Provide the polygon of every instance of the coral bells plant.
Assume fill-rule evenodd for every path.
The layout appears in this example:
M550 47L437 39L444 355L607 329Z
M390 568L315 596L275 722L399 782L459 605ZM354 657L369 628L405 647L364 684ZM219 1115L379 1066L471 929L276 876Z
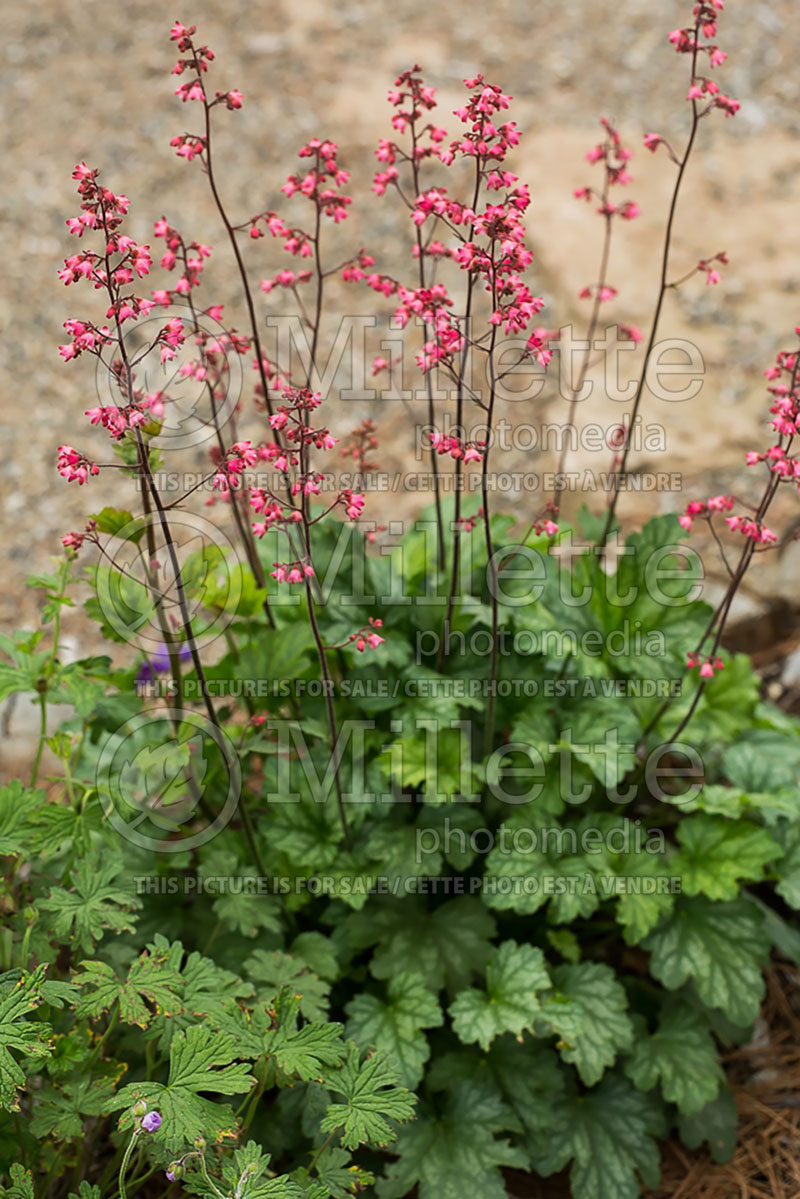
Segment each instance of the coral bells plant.
M733 1153L738 1120L721 1053L752 1038L771 954L800 962L793 912L800 908L800 721L765 700L749 659L725 648L732 603L755 556L787 546L772 505L782 484L799 489L800 348L782 349L767 373L771 435L746 455L743 475L764 478L758 503L724 491L622 535L617 506L645 390L607 436L614 475L606 510L566 519L558 491L497 511L498 426L509 377L546 373L560 351L557 312L546 312L527 224L532 189L514 173L520 132L503 85L472 74L454 111L445 113L417 64L395 77L371 195L352 194L344 155L328 135L306 138L272 208L230 215L216 170L216 145L249 102L190 24L171 27L178 111L189 126L171 139L176 155L210 190L223 238L212 247L155 207L153 251L126 234L130 201L84 162L75 169L80 211L66 220L74 248L58 276L85 298L82 312L65 320L64 369L97 368L101 396L57 455L57 473L91 497L99 474L116 470L120 505L90 513L82 530L65 532L56 570L31 581L43 594L42 627L0 640L2 696L26 692L38 706L41 733L30 776L0 788L3 932L0 942L0 1195L15 1199L107 1199L189 1194L211 1199L501 1198L509 1170L525 1171L578 1199L629 1199L658 1187L662 1142L679 1141L683 1155ZM726 59L716 40L723 0L712 0L663 40L683 57L674 93L689 122L682 149L648 131L643 147L675 165L653 313L616 329L650 363L665 303L676 288L720 284L726 253L706 246L679 263L671 232L701 122L739 109L717 83ZM377 341L361 354L365 388L413 369L420 404L406 403L430 487L430 506L414 521L381 491L381 446L400 437L383 403L354 419L324 358L342 294L355 288L402 331L408 355ZM581 284L589 346L623 290L610 270L610 244L638 215L628 134L604 117L577 200L595 206L601 223L598 269ZM112 655L65 661L61 619L77 587ZM407 260L350 239L353 215L396 203ZM230 313L205 296L208 262L225 254L236 267L240 303ZM727 577L715 607L704 600L699 531L707 531ZM263 315L276 312L302 334L295 355L267 344ZM570 378L563 418L569 426L592 361L587 350Z

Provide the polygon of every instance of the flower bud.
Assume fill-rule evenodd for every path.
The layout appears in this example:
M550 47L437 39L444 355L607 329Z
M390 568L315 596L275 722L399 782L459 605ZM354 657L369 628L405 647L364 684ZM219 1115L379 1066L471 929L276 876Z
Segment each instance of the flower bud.
M146 1101L142 1099L134 1105L131 1111L132 1116L137 1119L145 1115L147 1111L147 1105Z

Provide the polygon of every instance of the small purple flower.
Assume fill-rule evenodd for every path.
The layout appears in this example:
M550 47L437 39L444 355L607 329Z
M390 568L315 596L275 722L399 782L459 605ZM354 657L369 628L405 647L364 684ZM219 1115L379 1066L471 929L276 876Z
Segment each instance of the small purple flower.
M134 682L138 685L154 681L159 674L166 673L170 667L170 663L168 649L165 643L161 643L150 657L142 662ZM183 644L178 647L178 658L181 663L187 661L192 657L189 645Z
M160 1114L154 1110L146 1114L142 1121L142 1127L149 1132L155 1132L160 1128L162 1121Z
M167 1170L166 1173L166 1178L171 1182L176 1181L177 1175L171 1171Z

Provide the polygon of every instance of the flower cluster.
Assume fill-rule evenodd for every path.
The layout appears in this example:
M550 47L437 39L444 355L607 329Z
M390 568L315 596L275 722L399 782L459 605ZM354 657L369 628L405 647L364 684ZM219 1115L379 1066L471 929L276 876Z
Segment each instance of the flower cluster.
M423 160L441 155L440 147L447 135L447 130L430 122L420 125L422 118L436 107L435 90L424 83L417 64L397 76L394 88L389 91L388 99L395 109L392 119L392 127L401 134L409 131L411 135L411 148L409 153L392 140L381 138L375 153L378 160L387 168L374 174L373 191L380 196L384 195L389 185L396 185L399 174L396 162L410 163L414 174Z
M466 441L456 436L446 436L436 430L429 434L429 445L440 455L448 455L454 459L460 459L465 463L476 461L481 461L485 451L485 441Z
M292 584L303 582L307 578L314 578L314 569L310 563L302 559L297 559L293 561L281 563L277 562L272 563L274 568L269 574L278 582L285 582Z
M62 444L58 449L58 458L57 465L58 471L68 482L77 481L79 485L85 484L90 476L98 475L100 468L71 446Z
M99 326L85 320L69 319L64 324L73 341L58 347L64 360L76 359L82 352L90 352L101 358L104 347L120 341L122 324L148 314L160 303L169 303L169 293L154 293L154 299L123 293L136 276L140 278L149 273L152 263L148 246L139 244L118 230L131 204L126 196L118 196L98 183L98 171L79 163L72 175L78 182L78 192L82 199L82 215L67 222L71 231L81 237L86 229L95 230L104 237L104 250L102 254L87 249L65 259L65 267L57 272L66 286L81 279L90 279L96 289L105 289L110 301L105 318L115 323L116 337L107 325ZM173 317L156 336L154 345L159 345L162 363L175 356L185 337L183 321ZM113 412L101 422L108 427L119 428L119 418ZM210 250L193 243L198 252L197 262Z
M308 497L321 494L325 478L311 465L312 450L329 450L339 443L327 427L313 427L310 422L311 415L321 403L321 397L308 389L286 386L283 390L283 401L269 417L269 423L281 441L267 442L254 449L249 442L236 444L220 464L215 479L223 477L235 488L241 469L260 459L269 462L283 477L283 490L281 495L272 486L254 487L249 492L249 504L262 519L252 524L253 533L261 540L271 528L282 529L292 545L291 526L306 520L309 526L316 523L338 506L343 507L348 520L359 520L363 512L365 496L348 488L341 488L331 503L318 515L308 517L305 506ZM279 582L297 583L314 576L313 567L306 556L286 562L275 562L272 576ZM236 482L231 484L231 463Z
M99 540L97 532L97 521L91 518L86 525L83 532L79 533L72 531L61 538L62 543L67 549L72 550L76 553L80 550L86 540L93 544L99 544Z
M626 165L632 157L632 151L624 146L617 130L604 116L600 122L605 132L604 140L596 145L586 153L586 159L590 164L603 163L604 169L604 180L602 188L598 191L590 186L578 187L574 192L575 198L590 201L594 198L599 201L598 213L607 217L618 215L627 220L635 219L641 212L635 201L625 201L620 204L613 203L609 198L609 189L615 186L625 186L632 180Z
M356 649L361 653L368 647L376 650L380 644L384 643L384 638L378 634L377 630L382 628L383 623L381 619L370 617L368 624L349 636L349 643L355 642Z
M115 321L117 329L126 321L135 319L150 312L155 305L152 300L122 292L137 278L142 278L149 273L152 263L148 246L139 244L119 230L131 203L126 196L115 194L98 183L99 172L82 162L76 166L72 176L78 183L78 193L81 197L81 215L66 222L71 233L81 238L87 230L97 231L104 239L103 253L85 249L66 258L64 267L58 271L59 277L67 286L82 279L90 280L96 289L106 290L110 300L105 319ZM89 322L71 319L63 325L72 336L72 341L58 348L65 361L77 357L84 351L100 354L113 338L108 326L99 327Z
M261 451L252 447L252 443L248 440L234 443L223 456L217 447L212 448L212 454L217 460L217 468L212 481L212 489L219 491L222 496L228 497L231 489L236 490L241 486L241 476L246 469L254 466L262 456Z
M791 453L792 442L800 430L800 386L797 381L800 370L800 351L792 350L779 352L773 366L766 369L767 389L772 399L770 410L773 418L770 423L779 436L778 443L763 452L753 450L746 453L745 459L747 466L755 466L763 462L769 467L770 484L755 516L737 514L725 517L726 523L732 531L740 533L757 547L766 548L777 544L777 534L764 524L764 516L778 485L783 482L795 483L800 495L800 462L797 453ZM706 502L692 501L678 521L689 532L697 518L710 519L715 513L731 511L735 502L733 496L715 496ZM800 324L794 330L800 338Z
M313 159L312 164L304 174L296 173L290 174L281 190L290 197L299 192L314 201L320 211L338 223L347 217L347 208L352 202L351 198L337 189L349 180L349 172L341 168L337 162L338 146L333 142L314 137L298 151L298 157Z
M311 270L303 270L296 272L289 269L283 269L271 279L261 280L260 285L262 291L267 294L277 287L287 288L293 290L299 285L309 282L313 276Z
M165 248L160 264L163 269L173 271L178 264L183 270L174 288L152 292L155 301L165 306L177 299L187 296L193 288L199 285L204 262L211 254L211 247L205 244L193 241L187 246L181 233L169 225L166 219L162 217L154 223L154 234L156 238L164 238Z
M731 510L735 502L734 497L726 495L711 497L707 502L693 501L689 503L684 514L678 518L679 522L687 531L691 531L695 520L700 519L711 520L715 514ZM753 540L756 544L767 545L775 543L777 539L775 534L758 520L742 516L737 515L726 517L725 521L731 530L736 531Z
M364 419L359 426L351 431L348 442L340 448L340 453L343 458L351 458L365 472L379 470L379 462L370 460L370 453L378 447L377 429L372 420ZM381 362L388 368L388 363L381 359L376 359L375 363ZM373 368L373 374L377 373Z
M800 431L800 387L798 383L798 372L800 368L800 352L796 351L783 351L778 354L775 365L766 370L765 375L769 381L768 392L774 398L769 410L774 418L770 423L780 436L791 438ZM795 332L800 338L800 324L795 328ZM781 470L779 473L789 474Z
M750 538L756 545L769 545L777 543L777 535L759 521L738 515L726 518L726 522L733 531L741 532L746 537Z
M490 295L492 308L490 324L511 333L524 331L543 306L543 300L533 295L521 277L532 261L521 219L530 203L529 189L502 165L507 153L520 142L515 123L498 118L508 109L511 98L480 75L463 81L471 95L455 114L466 128L458 138L446 142L446 130L432 123L420 124L425 115L435 107L434 89L424 86L417 65L399 76L389 98L396 110L391 122L398 132L411 132L411 148L407 151L390 139L382 139L375 154L386 169L377 173L373 188L380 196L399 179L398 163L410 164L416 198L409 204L411 220L418 230L431 226L425 242L418 232L412 255L416 258L451 259ZM453 311L453 302L445 285L437 282L427 286L422 274L419 287L404 287L388 276L368 271L373 262L358 261L344 272L345 279L366 279L367 285L388 296L397 293L400 301L395 317L403 328L414 315L431 333L416 361L424 373L438 364L456 374L458 357L466 347L466 326ZM458 159L473 159L477 170L475 194L470 204L454 198L443 185L418 188L419 166L425 158L436 158L447 167ZM545 367L551 356L536 330L529 338L527 350ZM498 194L496 200L482 208L479 204L481 186Z
M724 663L720 657L713 655L704 655L694 652L687 653L687 669L694 669L699 668L699 673L702 678L707 679L713 678L716 671L722 671L724 668Z
M798 480L798 489L800 489L800 463L796 455L788 454L786 448L777 444L764 453L759 453L755 451L748 451L746 455L746 465L751 466L763 461L767 462L771 471L784 479Z
M128 405L122 408L115 406L96 407L85 412L93 425L100 425L106 429L112 439L118 439L124 436L127 430L146 424L150 418L148 414L136 405Z
M698 262L696 270L699 272L706 272L706 285L715 285L720 281L721 277L719 271L715 268L714 263L717 262L723 265L727 265L729 261L726 252L720 252L708 259L702 259Z
M192 77L178 85L175 94L185 103L189 101L201 101L207 111L221 103L229 110L241 109L243 102L242 94L237 88L223 92L215 90L214 99L209 99L203 76L208 72L208 64L215 59L213 51L206 45L195 46L193 39L196 29L195 25L187 26L177 21L170 30L170 40L176 42L181 55L172 70L172 74L180 76L188 71ZM207 136L186 133L172 137L170 143L176 150L176 154L190 161L207 152Z
M711 497L707 502L693 501L688 504L685 513L678 519L680 526L691 532L694 521L698 519L710 519L717 513L732 510L734 503L734 497L726 495Z
M558 514L558 508L552 501L548 501L542 513L534 520L532 528L534 533L538 536L554 536L558 533L559 527L555 520L551 519Z
M693 64L697 63L701 55L707 55L709 67L713 69L723 64L727 57L714 40L717 30L718 13L723 10L725 0L701 0L693 6L694 25L674 30L667 36L677 52L693 56ZM702 115L714 108L719 108L728 116L734 116L740 109L739 101L723 93L716 82L707 76L698 73L693 65L692 81L687 97L691 101L709 101Z
M253 488L250 492L250 503L254 510L262 516L261 522L255 522L252 527L254 532L259 538L263 538L269 528L282 526L302 521L302 514L298 508L284 505L279 500L275 499L263 488Z

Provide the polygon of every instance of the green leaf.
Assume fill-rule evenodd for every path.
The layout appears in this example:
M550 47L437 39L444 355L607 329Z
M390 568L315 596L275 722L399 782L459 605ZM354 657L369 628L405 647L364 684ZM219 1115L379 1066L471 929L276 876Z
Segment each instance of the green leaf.
M273 1013L263 1008L257 1008L253 1015L253 1026L260 1039L259 1052L274 1059L276 1064L284 1074L307 1081L321 1081L328 1077L328 1072L341 1063L347 1052L342 1037L342 1025L334 1022L312 1022L298 1029L294 1026L299 1001L285 992L277 1001L275 1014L279 1023L274 1027Z
M495 922L477 898L464 896L443 903L432 912L408 900L372 906L372 911L350 915L344 930L358 949L378 943L369 969L375 978L384 979L405 971L421 972L430 990L437 992L445 986L454 995L470 982L474 975L483 971L491 952L491 940L495 927Z
M800 738L771 730L748 730L723 751L722 766L726 776L733 785L746 792L769 793L787 787L797 789L800 784Z
M518 1125L525 1135L525 1146L531 1153L544 1151L554 1097L565 1088L566 1075L555 1052L540 1039L525 1034L521 1041L509 1034L494 1041L487 1055L473 1046L438 1055L425 1076L427 1091L451 1090L466 1081L484 1087L491 1086L510 1111L504 1127L517 1130Z
M675 990L691 978L702 1001L710 1007L721 1009L734 1024L745 1027L756 1019L764 992L764 982L759 964L767 950L762 918L757 908L742 898L733 902L721 903L700 897L681 902L670 917L651 934L642 945L651 952L650 973L670 990Z
M695 1115L714 1100L726 1077L719 1063L717 1049L707 1020L700 1012L681 1004L669 1006L661 1017L657 1031L651 1036L638 1038L624 1070L638 1090L649 1091L660 1081L662 1093L667 1100L676 1104L683 1115Z
M630 853L620 860L617 878L623 882L615 884L614 894L617 899L617 921L622 926L624 939L627 945L638 944L674 906L674 899L669 890L661 889L663 880L670 877L671 872L661 859L649 854ZM670 881L665 886L673 886Z
M400 1080L410 1088L415 1087L421 1078L430 1051L423 1029L440 1026L444 1020L437 999L427 988L421 975L404 971L389 981L386 1001L372 994L359 994L344 1008L349 1018L345 1033L363 1049L372 1048L383 1052L398 1069Z
M255 938L263 931L279 933L281 929L280 910L277 903L269 897L254 891L249 893L243 888L241 892L224 894L215 899L213 906L214 915L225 923L231 929L237 931L244 937ZM255 868L245 869L240 866L237 871L240 877L257 877Z
M69 1193L68 1199L101 1199L102 1193L99 1187L95 1184L91 1184L84 1180L79 1184L77 1195L74 1191Z
M670 872L681 876L683 893L694 896L702 893L715 900L731 900L737 898L740 881L759 881L763 876L765 864L780 854L780 848L765 830L745 820L732 821L702 813L685 819L678 825L677 838L683 848L669 860Z
M48 803L33 813L28 833L29 847L38 854L46 857L58 854L67 842L78 852L88 852L91 847L91 834L99 831L102 821L102 811L97 801L90 801L86 806L77 811L67 804Z
M270 1158L256 1142L248 1141L245 1145L234 1150L232 1159L226 1160L222 1167L222 1175L229 1195L244 1199L306 1199L306 1193L286 1175L272 1177L269 1169ZM219 1199L219 1195L209 1189L203 1192L210 1199Z
M304 932L297 935L292 942L289 951L293 959L301 961L312 971L321 978L331 983L335 981L339 974L339 964L335 947L331 939L318 932Z
M250 568L240 563L235 566L227 565L217 578L213 575L206 579L203 597L203 606L219 612L228 611L232 617L240 619L257 616L262 610L267 594L267 590L258 587Z
M419 1187L419 1199L464 1199L468 1196L483 1199L506 1199L507 1192L501 1172L502 1167L526 1168L528 1162L527 1155L496 1135L507 1129L513 1117L496 1092L485 1084L463 1082L456 1086L448 1098L443 1112L426 1114L401 1131L397 1148L400 1158L387 1167L386 1178L377 1183L378 1199L400 1199L408 1194L416 1183Z
M9 1173L11 1180L10 1186L6 1187L0 1184L0 1196L4 1199L34 1199L34 1191L31 1173L19 1163L15 1162L10 1165Z
M782 855L776 866L776 871L779 881L774 889L789 906L795 909L800 909L800 829L790 825L790 828L774 830L782 845Z
M400 767L397 772L392 771L390 777L403 788L420 788L424 793L425 803L436 804L451 802L456 796L471 796L474 792L474 777L470 761L466 758L463 732L458 728L440 727L438 716L430 719L436 722L436 729L416 729L416 719L409 714L403 719L404 734L391 744L397 749L386 757L392 763L399 759Z
M248 679L257 678L273 683L283 680L294 680L303 672L306 662L306 656L314 647L313 635L307 622L297 622L286 628L259 630L257 639L247 647L247 652L242 654L242 662L234 670L235 677Z
M345 1199L374 1184L374 1175L353 1164L351 1154L346 1150L331 1146L319 1154L314 1169L321 1185L325 1188L324 1199L330 1195L337 1199ZM309 1193L303 1191L304 1199Z
M26 787L18 780L13 780L7 785L0 787L0 855L12 856L27 852L31 835L26 831L26 825L31 815L41 808L46 801L45 793L41 790L33 791Z
M720 1163L729 1161L733 1155L738 1140L738 1115L733 1095L727 1087L720 1091L719 1095L700 1111L692 1115L680 1115L678 1119L678 1130L681 1140L689 1149L696 1150L706 1141L709 1145L711 1156L714 1161Z
M136 520L131 512L111 507L105 507L99 512L91 516L97 523L97 527L99 532L115 536L119 536L124 532L123 540L130 541L136 544L140 541L146 527L146 523L142 519Z
M541 992L551 986L542 950L530 945L519 945L513 941L505 941L493 951L486 968L486 992L471 988L460 993L450 1006L453 1030L463 1043L477 1042L486 1051L494 1038L508 1031L519 1037L525 1029L531 1029L541 1010Z
M26 1078L23 1070L10 1051L15 1049L30 1057L45 1057L52 1052L50 1041L51 1028L48 1024L23 1020L26 1014L40 1006L43 1001L41 990L45 975L46 967L40 964L32 973L23 976L3 992L0 1001L0 1106L10 1111L19 1111L18 1091L25 1086Z
M572 1160L570 1176L572 1199L639 1199L641 1192L638 1175L651 1187L657 1187L659 1178L659 1149L654 1137L663 1133L661 1107L651 1098L636 1091L622 1078L609 1073L600 1085L583 1095L567 1094L556 1101L545 1153L534 1161L535 1169L546 1176L562 1169Z
M124 981L119 979L110 965L99 961L85 961L81 963L85 973L75 976L75 984L84 988L77 1014L96 1018L111 1008L115 1002L119 1002L120 1016L124 1022L146 1028L153 1015L144 1000L154 1005L157 1014L171 1015L182 1008L180 993L183 981L179 972L169 966L167 952L163 951L152 955L146 951L131 965Z
M113 1109L130 1108L141 1099L145 1099L149 1107L157 1109L162 1117L162 1127L153 1136L170 1153L177 1155L198 1136L218 1141L236 1125L230 1106L215 1103L201 1096L202 1092L230 1095L245 1094L255 1080L249 1072L250 1065L236 1062L238 1052L232 1037L196 1024L174 1036L170 1052L170 1071L167 1085L145 1081L130 1084L122 1088L113 1102ZM126 1132L133 1124L130 1109L120 1118L120 1128Z
M548 943L566 960L573 964L577 964L580 960L581 954L580 943L574 933L569 928L560 928L556 929L547 929L546 934Z
M166 954L168 967L181 974L182 982L180 994L183 1010L168 1019L163 1016L155 1016L151 1026L157 1031L159 1048L166 1055L176 1032L189 1026L199 1017L214 1026L227 1019L230 1003L253 996L253 988L233 973L223 969L197 951L188 954L184 963L184 948L180 941L170 942L160 934L156 934L153 942L145 947L151 955Z
M256 982L266 984L273 995L284 987L288 987L301 996L300 1013L309 1021L326 1019L329 1006L330 986L309 969L301 957L291 956L280 951L269 952L258 948L244 963L244 972Z
M553 981L557 991L555 1001L566 1001L570 1005L560 1017L559 1002L547 1003L543 1016L563 1037L558 1049L564 1061L574 1064L584 1084L591 1087L601 1079L607 1067L613 1066L618 1052L629 1050L633 1040L633 1027L627 1012L627 997L612 968L602 963L585 962L577 965L563 965L553 969Z
M34 1116L30 1123L30 1131L38 1138L44 1138L52 1135L57 1140L68 1140L81 1135L85 1117L105 1115L112 1109L116 1084L113 1078L85 1077L66 1081L61 1089L47 1088L37 1098Z
M488 856L484 878L489 881L485 897L487 906L500 911L511 910L526 915L532 914L549 901L548 917L553 921L568 923L579 917L589 918L598 907L602 893L594 873L603 867L603 861L579 851L581 829L573 826L560 827L553 819L542 825L543 814L521 811L502 826L498 835L498 843ZM518 837L524 829L531 839L519 844Z
M636 763L635 748L642 735L642 724L630 701L608 697L579 707L575 713L570 712L568 728L562 729L559 742L579 760L587 765L595 777L607 788L615 786Z
M128 916L131 911L141 906L140 901L131 893L111 884L121 871L121 859L111 856L103 862L91 857L83 858L71 873L72 885L70 892L58 886L51 889L50 895L39 903L40 908L54 913L51 925L54 935L64 941L74 939L84 951L92 952L95 942L103 937L105 930L110 929L117 935L124 931L133 931L134 926Z
M745 897L758 909L763 918L764 934L772 947L778 955L791 961L796 965L800 965L800 932L792 925L782 918L768 905L751 894L746 893Z
M368 1053L363 1060L357 1046L350 1041L347 1057L339 1070L328 1077L328 1088L344 1097L345 1103L330 1103L320 1126L323 1133L340 1132L342 1146L355 1150L361 1143L380 1148L397 1139L397 1132L389 1121L402 1122L413 1118L415 1098L406 1088L397 1085L397 1073L381 1054Z
M747 654L736 654L708 683L696 712L692 718L691 731L692 739L698 744L708 740L735 741L740 737L742 729L749 726L759 697L760 681ZM695 688L684 688L684 694L670 705L665 733L669 733L687 713L694 697Z

